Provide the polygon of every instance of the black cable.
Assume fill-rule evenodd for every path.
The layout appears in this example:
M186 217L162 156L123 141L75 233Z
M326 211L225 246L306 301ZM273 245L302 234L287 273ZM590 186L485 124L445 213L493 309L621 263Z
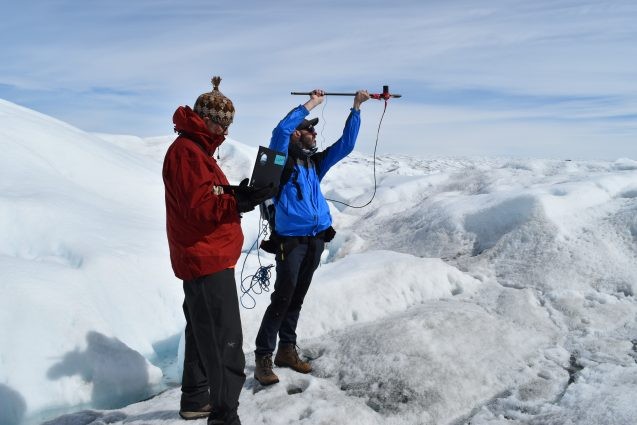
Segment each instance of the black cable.
M250 292L252 291L255 295L259 295L264 292L269 292L271 273L271 269L274 265L263 266L261 263L259 248L257 248L257 256L259 264L259 267L255 273L244 277L243 275L247 259L250 254L257 244L261 236L265 237L268 231L268 224L266 220L260 219L259 222L260 228L256 239L245 256L240 275L241 276L240 289L242 293L240 297L240 301L242 306L247 309L253 309L256 305L256 300ZM251 306L246 305L244 301L244 297L248 297L251 301ZM245 286L245 282L250 278L250 283L248 287Z
M324 115L324 111L326 107L327 101L327 97L326 95L325 100L323 103L323 107L321 110L321 117L323 121L323 125L321 126L321 130L320 134L321 138L321 150L323 150L323 147L325 139L324 134L323 135L326 124L326 121Z
M385 102L384 109L379 122L375 144L373 155L373 166L374 186L374 190L371 198L368 202L363 205L359 206L354 206L342 201L326 198L326 200L338 203L349 207L358 209L363 208L369 205L373 200L375 196L377 189L376 166L376 155L377 147L379 139L379 135L382 122L386 111L387 105L387 99Z

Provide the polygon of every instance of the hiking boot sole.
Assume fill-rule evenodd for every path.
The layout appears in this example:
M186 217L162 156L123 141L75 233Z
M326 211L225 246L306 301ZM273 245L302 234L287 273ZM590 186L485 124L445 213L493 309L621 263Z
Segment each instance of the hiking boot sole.
M179 414L180 417L185 420L194 420L198 419L207 418L210 414L212 412L196 412L184 411L180 411Z

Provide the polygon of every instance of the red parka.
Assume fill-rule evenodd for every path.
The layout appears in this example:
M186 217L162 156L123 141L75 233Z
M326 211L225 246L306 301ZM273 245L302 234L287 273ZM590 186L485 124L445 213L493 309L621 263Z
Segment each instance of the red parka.
M240 218L235 197L230 194L214 195L213 186L228 185L228 180L211 154L223 141L225 137L221 136L215 137L209 131L204 121L187 106L178 108L175 112L173 118L175 129L180 134L167 151L163 166L163 178L165 189L167 232L171 261L175 275L182 280L189 280L233 267L237 263L243 242L243 235L240 224Z

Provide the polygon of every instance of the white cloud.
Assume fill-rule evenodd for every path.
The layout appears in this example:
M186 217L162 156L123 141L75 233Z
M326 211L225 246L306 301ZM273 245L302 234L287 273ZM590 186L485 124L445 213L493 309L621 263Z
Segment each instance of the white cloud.
M8 11L14 19L0 33L9 42L3 46L4 63L0 65L0 96L61 118L86 130L144 135L165 134L175 106L193 102L197 95L209 89L212 74L224 76L222 91L241 106L232 132L245 141L266 139L277 120L299 100L287 96L290 91L323 87L329 90L352 91L363 87L376 91L385 83L405 95L400 113L409 115L404 121L417 120L424 108L429 116L445 116L439 124L464 116L483 117L487 121L467 120L466 125L480 124L475 128L488 129L494 121L510 120L512 114L535 134L556 133L567 147L581 141L579 120L587 109L597 123L584 125L591 140L620 144L632 129L613 115L631 115L637 102L637 84L631 71L637 68L637 32L634 28L637 7L630 1L546 1L531 3L522 1L470 2L466 0L452 3L410 1L386 2L322 2L303 5L291 1L212 4L200 1L135 2L133 6L120 2L75 4L65 1L46 4L31 13L25 5L12 5ZM427 133L425 127L396 129L396 151L411 151L403 142L412 132ZM463 140L464 136L453 127L446 127L448 139ZM520 126L499 126L500 130L520 130ZM554 155L551 149L536 153L543 156ZM112 91L109 99L98 88ZM490 145L472 140L487 150ZM241 121L241 113L254 119ZM436 89L436 99L428 97Z

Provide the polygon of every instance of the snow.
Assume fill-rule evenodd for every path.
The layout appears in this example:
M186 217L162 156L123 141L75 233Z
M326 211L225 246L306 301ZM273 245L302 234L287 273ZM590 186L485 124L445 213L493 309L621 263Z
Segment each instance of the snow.
M553 159L473 158L428 158L382 155L376 161L378 187L373 202L362 209L331 203L337 235L327 247L303 307L299 328L301 353L312 359L314 371L308 376L277 368L281 383L265 389L252 379L254 339L269 298L269 290L241 298L246 307L241 310L248 376L238 408L243 423L293 424L637 424L637 261L637 161L626 157L611 161L573 161ZM179 424L179 385L183 346L182 288L170 269L165 231L161 162L173 136L144 139L126 135L90 134L30 110L0 99L0 425L137 423ZM357 206L368 203L374 189L373 158L355 152L326 175L323 185L327 197ZM230 139L222 146L220 163L232 182L238 182L250 173L256 148ZM256 211L244 215L245 249L236 272L239 286L245 259L244 277L275 261L271 255L249 250L261 228Z

